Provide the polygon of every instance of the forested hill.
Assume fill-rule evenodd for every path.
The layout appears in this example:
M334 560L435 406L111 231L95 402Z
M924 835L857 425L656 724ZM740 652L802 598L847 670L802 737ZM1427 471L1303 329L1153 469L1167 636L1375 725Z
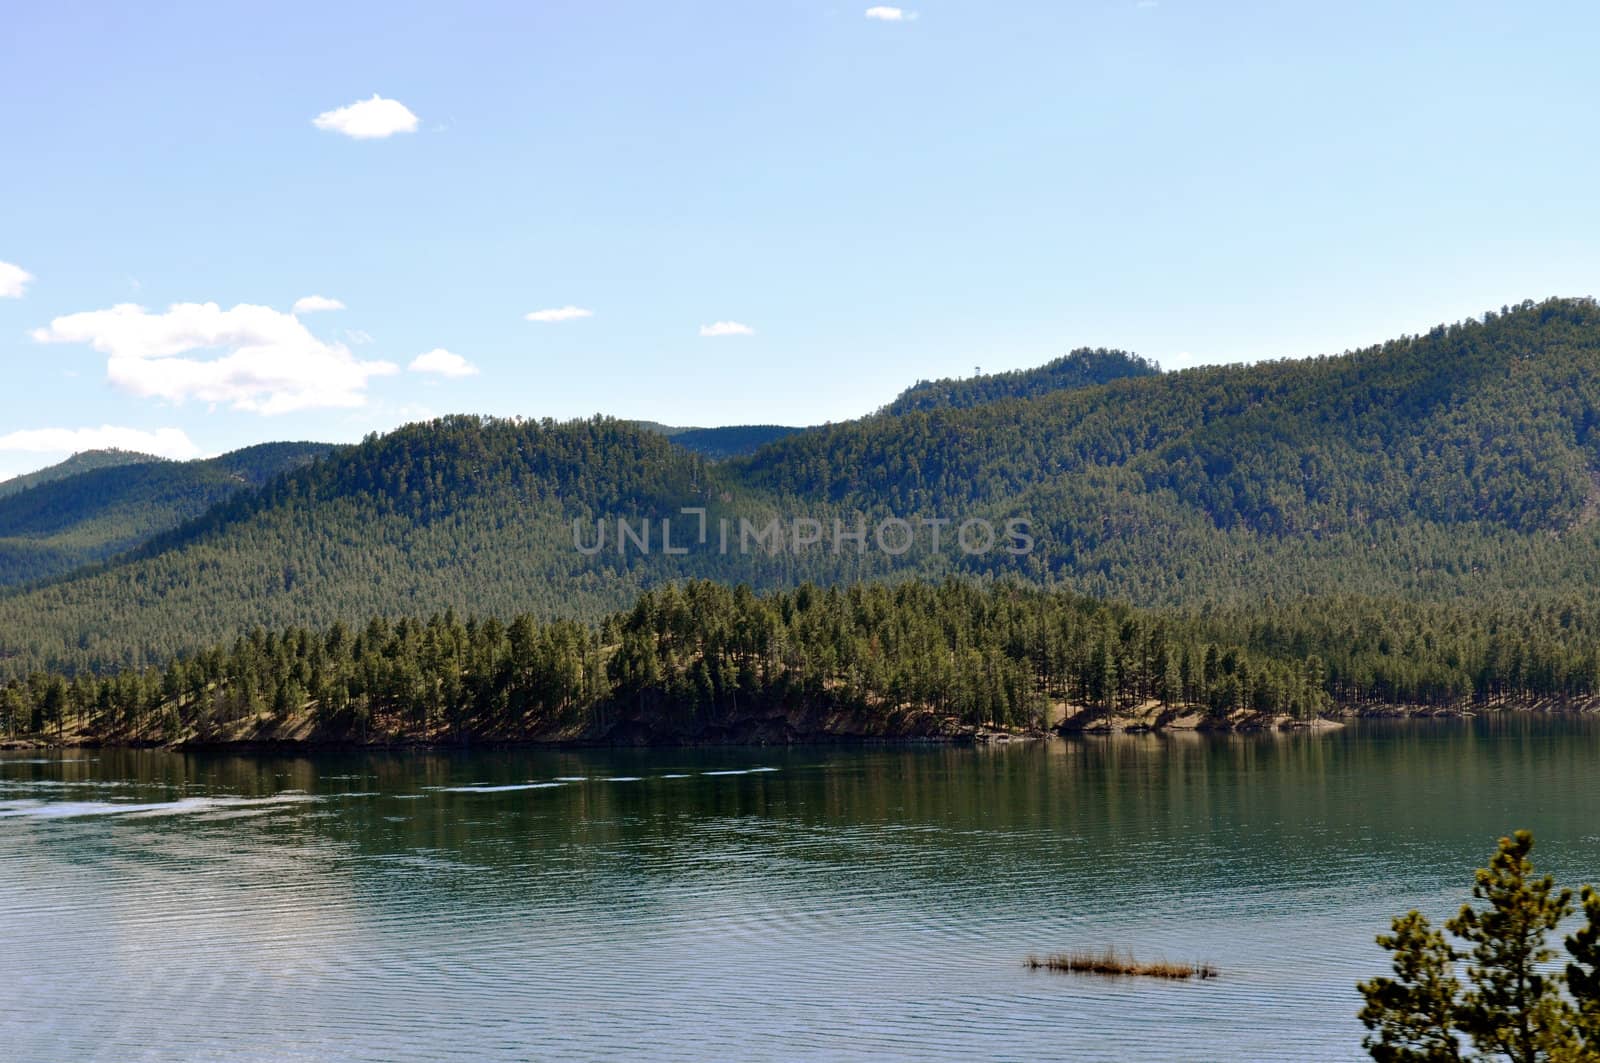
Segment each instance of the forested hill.
M966 408L1007 398L1029 398L1053 392L1094 386L1125 378L1158 375L1161 369L1154 363L1123 351L1081 348L1038 368L956 379L917 382L884 409L887 414L899 414L943 408Z
M303 465L331 451L330 445L311 443L272 443L247 448L211 459L179 462L115 452L97 452L109 460L68 461L45 472L68 470L65 474L35 480L25 489L0 497L0 586L51 578L133 548L200 515L237 492L262 485L283 472Z
M1319 540L1338 533L1365 533L1380 525L1458 525L1561 534L1593 517L1600 449L1600 308L1591 300L1554 300L1339 356L1190 370L975 407L863 419L787 438L736 464L743 482L777 492L864 506L885 502L907 509L954 506L1028 497L1036 514L1049 498L1094 498L1098 505L1049 517L1074 526L1073 544L1083 543L1091 525L1155 511L1191 527L1199 520L1216 531ZM1147 561L1168 566L1177 559L1151 555Z
M164 461L157 456L112 448L78 452L61 462L33 472L17 476L0 482L0 499L32 487L97 469L127 465Z
M113 566L0 596L0 673L48 665L69 671L155 663L255 625L317 627L454 608L461 614L596 619L649 589L690 576L765 589L899 576L1010 576L1146 606L1230 607L1332 594L1525 607L1600 580L1600 309L1590 300L1548 300L1339 356L1128 377L1095 386L868 418L787 435L745 458L711 462L646 429L604 418L565 424L446 418L372 439L234 497ZM887 517L1031 521L1032 553L962 554L947 533L938 552L923 538L909 553L820 547L774 554L716 550L718 520L765 522L774 517L854 525ZM653 520L655 551L618 550L616 533L594 557L574 548L573 519L588 531L618 517ZM672 518L676 543L686 534L680 506L705 507L712 535L682 556L660 551L660 518Z

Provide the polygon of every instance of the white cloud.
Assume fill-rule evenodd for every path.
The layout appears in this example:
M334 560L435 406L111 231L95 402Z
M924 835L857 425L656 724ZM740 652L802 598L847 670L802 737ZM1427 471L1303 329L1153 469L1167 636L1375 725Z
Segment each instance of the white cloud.
M525 319L531 322L551 323L588 318L593 316L593 311L575 306L570 305L563 307L538 310L525 315Z
M356 139L384 138L399 132L415 132L419 121L418 117L398 101L374 95L371 99L359 101L318 115L312 122L318 129L334 131Z
M87 343L108 356L107 377L117 387L137 396L162 398L176 403L191 399L209 403L225 403L238 410L275 414L315 408L363 406L370 378L399 372L391 362L359 362L343 344L325 342L313 336L295 316L263 306L241 304L225 311L215 303L179 303L162 313L151 313L134 303L60 317L31 334L39 342ZM179 357L190 352L222 350L217 357Z
M364 330L358 329L348 329L343 332L345 337L351 344L362 345L369 344L374 342L374 338Z
M199 456L199 449L180 428L163 428L152 431L108 425L95 428L52 428L14 431L0 437L0 451L19 451L37 453L75 453L83 451L115 448L177 459L186 459Z
M918 12L908 12L901 8L890 6L875 6L867 8L864 15L868 19L889 22L915 21L918 17Z
M699 330L699 336L706 337L743 336L754 335L755 330L749 326L738 322L730 321L720 321L707 325L702 325Z
M310 295L299 299L293 304L292 313L301 314L323 311L345 310L345 305L340 300L319 295Z
M19 298L23 296L26 285L34 279L32 275L20 267L8 262L0 261L0 298Z
M442 348L437 348L416 357L408 366L411 372L429 373L451 378L459 378L475 375L480 371L461 356Z

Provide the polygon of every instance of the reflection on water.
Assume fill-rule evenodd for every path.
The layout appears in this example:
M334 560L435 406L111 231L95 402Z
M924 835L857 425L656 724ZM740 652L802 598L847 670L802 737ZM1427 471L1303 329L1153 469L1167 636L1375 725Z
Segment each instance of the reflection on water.
M1404 907L1450 914L1499 833L1526 825L1539 835L1544 864L1568 881L1600 880L1600 721L1525 720L1362 725L1331 734L1257 737L1119 736L995 749L919 748L349 755L257 757L106 751L0 757L0 1040L17 1059L200 1060L667 1058L955 1058L1360 1059L1354 981L1383 967L1371 937ZM1220 980L1194 984L1107 980L1025 971L1026 953L1099 945L1219 966Z

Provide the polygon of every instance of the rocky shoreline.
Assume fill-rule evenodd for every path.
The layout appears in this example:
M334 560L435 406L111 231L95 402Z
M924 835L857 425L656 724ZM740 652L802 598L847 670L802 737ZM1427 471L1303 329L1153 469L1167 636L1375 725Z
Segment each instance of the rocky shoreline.
M1302 717L1281 713L1242 710L1221 718L1189 709L1166 707L1152 702L1112 717L1088 708L1069 707L1057 729L1064 734L1141 733L1171 731L1242 733L1269 731L1317 731L1341 729L1349 719L1468 719L1479 716L1522 714L1578 715L1600 712L1600 699L1561 700L1544 699L1531 702L1506 703L1491 706L1468 703L1450 706L1392 704L1381 703L1339 706L1329 715Z
M1081 706L1056 706L1063 713L1056 730L1063 734L1103 734L1177 732L1244 733L1266 731L1308 731L1337 729L1343 726L1340 721L1320 716L1304 718L1285 713L1242 711L1219 717L1188 707L1165 706L1152 701L1110 716L1097 709Z
M378 749L422 751L469 748L590 749L826 745L892 745L925 744L992 746L1058 737L1108 734L1314 732L1338 730L1350 719L1457 719L1513 713L1582 714L1600 712L1600 702L1548 702L1456 707L1388 705L1345 706L1329 716L1299 717L1283 713L1242 711L1220 718L1188 707L1176 708L1151 702L1111 716L1094 708L1058 704L1052 707L1050 727L1004 728L968 724L924 710L878 716L803 709L782 710L706 722L673 721L643 715L613 721L604 728L585 731L553 731L536 734L435 732L430 734L328 732L263 723L215 733L189 735L176 742L132 734L97 735L71 732L60 736L0 740L0 750L79 748L161 748L194 751L279 753L352 751Z

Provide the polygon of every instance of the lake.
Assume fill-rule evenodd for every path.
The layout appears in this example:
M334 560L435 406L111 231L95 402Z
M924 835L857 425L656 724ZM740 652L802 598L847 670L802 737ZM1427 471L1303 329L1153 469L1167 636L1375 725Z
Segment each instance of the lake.
M0 1055L19 1060L830 1059L1362 1059L1355 981L1387 970L1373 937L1406 908L1451 915L1501 833L1533 828L1539 863L1570 884L1600 880L1600 719L1362 722L1331 734L1116 736L988 748L928 747L336 754L265 756L108 750L0 753ZM1081 945L1217 965L1215 982L1175 983L1026 971L1024 957Z

